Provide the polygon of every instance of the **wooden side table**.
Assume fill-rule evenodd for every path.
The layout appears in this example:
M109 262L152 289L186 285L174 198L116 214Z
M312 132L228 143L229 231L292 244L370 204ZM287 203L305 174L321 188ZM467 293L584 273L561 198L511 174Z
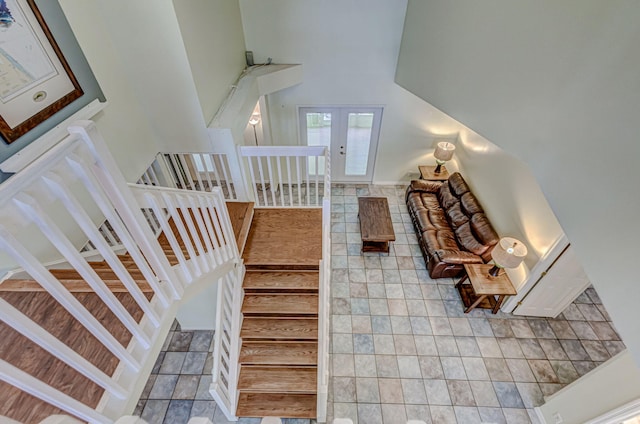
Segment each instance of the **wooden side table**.
M420 172L420 178L425 180L436 181L443 181L449 179L449 173L446 169L444 165L441 167L441 171L438 173L433 172L437 166L430 166L422 165L418 167Z
M492 309L493 314L497 313L507 295L514 295L517 293L507 275L503 272L496 277L490 276L488 272L493 266L489 264L464 264L465 274L455 286L458 290L466 308L464 312L468 313L477 307L487 309ZM463 284L468 280L470 284ZM495 296L499 296L497 302Z

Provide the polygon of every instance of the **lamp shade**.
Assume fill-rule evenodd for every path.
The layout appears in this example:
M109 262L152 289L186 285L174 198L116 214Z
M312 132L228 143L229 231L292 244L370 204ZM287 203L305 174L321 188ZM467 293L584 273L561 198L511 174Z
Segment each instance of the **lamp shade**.
M447 142L438 142L434 154L435 159L442 161L449 161L452 157L455 149L455 145L451 143Z
M260 114L256 113L253 113L249 121L249 124L254 126L258 124L260 121Z
M496 265L502 268L516 268L521 264L527 254L527 248L523 243L516 239L511 237L505 237L500 239L500 240L493 249L491 255Z

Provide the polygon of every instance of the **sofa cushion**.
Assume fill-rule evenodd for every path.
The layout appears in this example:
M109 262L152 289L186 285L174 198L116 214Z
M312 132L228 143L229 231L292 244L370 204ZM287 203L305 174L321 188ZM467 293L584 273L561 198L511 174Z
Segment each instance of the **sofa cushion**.
M458 198L453 194L448 184L443 184L437 194L438 199L441 207L446 210L450 208L458 202Z
M430 256L438 249L445 249L460 250L456 240L455 235L451 230L428 230L422 233L423 242Z
M436 195L432 193L418 192L408 193L407 200L407 204L412 211L413 219L419 233L422 233L423 231L441 228L443 219L446 226L446 220L437 200Z
M420 193L420 199L424 207L429 210L441 210L441 207L437 197L437 193Z
M470 191L470 189L460 173L456 172L449 177L448 181L451 192L458 198L462 196L465 193Z
M469 216L473 215L477 213L483 213L484 211L477 199L471 192L467 192L462 195L460 199L460 204L464 213Z
M445 262L451 264L464 264L479 263L483 263L482 258L470 252L455 250L441 249L434 252L434 256L436 256L440 261Z
M488 246L479 242L471 228L470 222L466 222L465 224L456 229L455 233L458 241L463 248L468 251L480 256L484 254L488 248Z
M483 244L488 245L492 247L499 241L499 237L492 226L490 222L484 213L479 213L474 215L473 215L470 221L472 231L479 241Z
M484 213L479 213L472 216L470 223L472 231L480 242L488 247L486 251L481 254L482 257L485 262L489 262L491 259L491 252L493 248L499 241L499 237Z
M454 231L464 224L468 222L469 218L463 211L461 207L460 203L454 203L448 210L447 208L446 214L452 227Z
M410 210L414 211L427 210L424 203L421 198L421 193L417 192L414 192L407 195L407 197L406 202Z
M447 219L444 212L440 207L436 209L430 209L428 212L429 220L432 226L432 229L441 230L445 230L450 231L451 229Z
M412 180L407 190L407 196L413 192L421 192L436 193L440 188L443 183L438 181L416 180Z

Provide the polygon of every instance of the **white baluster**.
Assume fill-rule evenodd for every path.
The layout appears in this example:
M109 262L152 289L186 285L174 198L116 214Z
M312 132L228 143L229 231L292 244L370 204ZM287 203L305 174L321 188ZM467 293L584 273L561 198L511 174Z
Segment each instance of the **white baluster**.
M163 200L165 206L173 220L175 226L189 255L190 260L188 263L196 276L202 275L202 271L196 259L196 252L190 240L186 229L182 220L181 215L176 207L176 205L171 198L166 192L161 192L161 197Z
M77 200L67 189L63 184L61 179L54 174L49 174L43 178L50 189L63 203L71 215L104 258L153 325L157 328L160 324L160 319L158 315L151 307L149 302L118 257L108 245L100 238L98 233L89 216ZM141 263L134 259L135 263L145 276L153 276L154 283L156 279L146 262ZM118 221L114 225L120 228L120 222ZM121 232L126 232L122 228ZM134 242L130 242L126 244L131 244ZM153 289L154 285L150 284Z
M41 285L77 320L86 328L118 358L124 362L136 372L140 371L140 364L99 322L37 259L10 233L0 224L0 248L6 252L21 266Z
M50 240L106 305L146 350L150 347L150 339L141 329L133 318L102 280L97 273L80 254L64 233L48 216L39 206L35 199L25 194L21 193L14 198L14 202L29 218L33 220L46 237Z
M164 307L169 307L169 300L163 288L158 283L158 278L168 282L173 280L164 273L169 264L161 265L166 259L165 254L160 255L152 249L146 251L144 257L141 253L142 241L148 242L148 239L140 239L141 235L133 239L134 220L129 220L127 225L122 220L125 211L118 211L109 200L108 194L103 191L101 186L94 175L90 172L80 158L70 155L67 159L68 163L78 174L92 196L94 201L111 224L125 247L136 263L140 265L140 269ZM147 266L143 266L147 260L151 263L153 258L158 259L152 272ZM174 298L180 298L182 293L177 290L175 285L170 285ZM131 204L136 204L133 196ZM153 235L149 229L149 235Z

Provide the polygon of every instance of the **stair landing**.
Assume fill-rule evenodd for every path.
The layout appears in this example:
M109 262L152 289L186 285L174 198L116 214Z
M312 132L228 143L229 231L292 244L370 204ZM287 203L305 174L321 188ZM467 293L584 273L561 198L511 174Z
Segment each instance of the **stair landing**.
M318 208L301 208L297 209L255 209L251 227L243 255L244 262L247 269L300 270L317 269L322 255L322 248L321 244L322 236L322 210Z

